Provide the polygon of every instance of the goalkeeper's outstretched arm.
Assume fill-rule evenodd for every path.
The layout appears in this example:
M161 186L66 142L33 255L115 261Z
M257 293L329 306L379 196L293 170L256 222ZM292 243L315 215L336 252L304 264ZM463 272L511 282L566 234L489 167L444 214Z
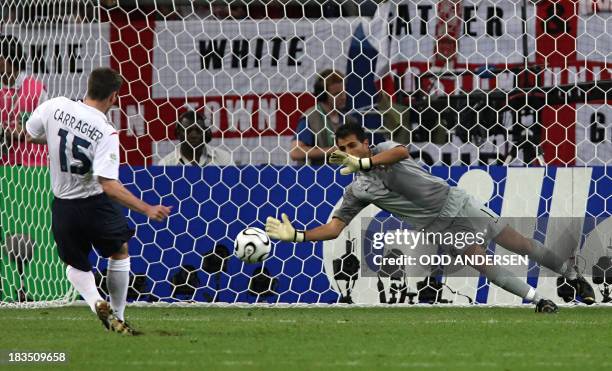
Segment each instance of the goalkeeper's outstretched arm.
M345 227L346 226L344 222L337 218L333 218L330 222L314 228L309 230L304 231L304 241L320 241L329 240L337 238Z
M409 151L404 145L399 145L395 147L385 151L383 151L372 157L371 156L372 166L385 165L391 165L401 161L410 157Z
M344 166L340 171L344 176L359 171L369 171L372 167L382 165L391 165L410 157L408 149L404 145L399 145L394 148L381 152L371 157L358 157L345 152L347 149L345 145L340 145L338 150L332 153L330 157L330 163Z
M266 231L270 238L285 241L294 242L315 241L319 241L335 239L339 235L346 225L343 221L337 218L334 218L328 223L312 229L304 231L295 229L291 224L286 214L282 214L282 221L272 217L268 217L266 221Z

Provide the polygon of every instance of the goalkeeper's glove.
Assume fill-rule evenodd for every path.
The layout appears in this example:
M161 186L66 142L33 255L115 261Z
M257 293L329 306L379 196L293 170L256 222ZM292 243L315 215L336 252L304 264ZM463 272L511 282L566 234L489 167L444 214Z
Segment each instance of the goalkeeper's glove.
M289 220L287 215L283 213L282 216L282 222L274 217L267 217L266 224L265 228L266 232L270 238L284 241L295 242L303 242L305 239L305 232L300 230L296 230L291 224Z
M333 164L341 165L345 166L339 171L343 175L347 175L355 172L362 171L369 171L372 167L372 162L371 158L359 158L339 150L336 150L331 154L329 162Z

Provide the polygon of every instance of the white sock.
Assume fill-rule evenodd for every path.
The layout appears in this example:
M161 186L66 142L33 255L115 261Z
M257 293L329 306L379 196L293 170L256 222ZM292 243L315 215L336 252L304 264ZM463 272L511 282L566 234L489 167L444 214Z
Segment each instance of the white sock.
M525 299L531 302L535 303L539 302L542 298L539 294L534 288L530 288L527 294L524 298Z
M130 257L120 260L110 259L107 270L107 286L110 296L110 303L112 308L119 319L124 320L124 313L127 302L127 294L129 281L130 261Z
M87 272L79 270L71 266L67 266L66 271L67 278L88 304L93 312L95 313L95 302L102 299L95 284L95 279L93 274L91 271Z

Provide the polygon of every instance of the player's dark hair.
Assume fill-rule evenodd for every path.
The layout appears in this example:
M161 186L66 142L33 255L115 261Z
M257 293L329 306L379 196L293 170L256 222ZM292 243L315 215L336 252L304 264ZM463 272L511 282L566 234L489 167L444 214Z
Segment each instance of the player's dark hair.
M118 91L123 83L123 79L120 74L111 68L101 67L93 70L90 75L88 81L88 86L87 95L91 100L101 101L106 99L111 96L111 94Z
M348 123L341 126L336 130L335 134L336 142L339 139L343 139L351 135L355 135L357 139L361 142L365 141L368 137L364 129L360 124L356 123Z
M22 45L16 37L12 35L0 35L0 56L10 62L13 66L18 68L21 71L25 70L26 65L26 61Z

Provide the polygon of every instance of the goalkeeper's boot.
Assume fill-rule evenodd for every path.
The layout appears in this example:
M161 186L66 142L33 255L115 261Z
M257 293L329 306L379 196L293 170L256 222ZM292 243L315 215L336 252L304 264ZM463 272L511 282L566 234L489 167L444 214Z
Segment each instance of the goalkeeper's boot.
M536 307L535 309L536 313L548 313L553 314L558 312L558 308L556 304L552 301L547 299L542 299L537 302Z
M107 330L127 335L136 335L136 332L125 322L119 319L114 313L110 305L107 301L103 300L98 300L95 305L96 313L98 317Z
M573 280L566 280L569 285L573 287L576 291L576 295L582 299L582 302L588 305L591 305L595 303L595 293L593 288L580 273L577 273L577 278Z

